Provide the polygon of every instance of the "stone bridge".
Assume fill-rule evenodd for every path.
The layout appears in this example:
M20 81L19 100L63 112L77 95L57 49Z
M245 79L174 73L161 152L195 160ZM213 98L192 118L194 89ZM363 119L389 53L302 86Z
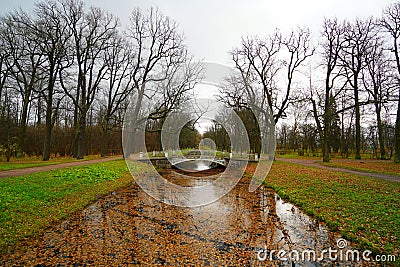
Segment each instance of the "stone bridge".
M200 158L195 158L173 157L168 158L166 157L153 157L155 158L143 159L139 161L146 161L150 160L153 165L158 167L165 168L177 168L182 169L188 171L200 171L218 167L222 168L226 168L228 161L224 159Z

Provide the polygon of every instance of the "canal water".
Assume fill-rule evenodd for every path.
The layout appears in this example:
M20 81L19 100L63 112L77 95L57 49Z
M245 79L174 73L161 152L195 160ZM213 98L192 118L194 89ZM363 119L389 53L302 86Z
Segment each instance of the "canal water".
M212 204L194 208L184 208L172 206L159 202L150 197L135 184L129 187L104 197L73 218L62 223L49 230L38 239L33 241L27 250L16 250L6 256L6 266L18 265L25 266L82 266L86 265L97 266L128 266L132 265L151 266L361 266L361 262L353 262L342 260L331 260L327 254L323 255L322 250L330 248L338 250L337 241L341 237L336 234L328 231L324 225L302 213L298 208L286 202L270 189L260 188L254 192L248 192L249 178L243 177L231 192ZM172 182L190 187L209 184L221 174L221 169L205 170L193 177L183 171L166 169L160 173ZM289 255L296 257L295 250L300 254L299 262L278 258L278 251L285 251L281 258L285 258ZM311 256L305 260L300 257L303 251L315 251L315 260ZM214 192L210 191L209 195L197 196L207 198L211 197ZM348 242L342 253L351 248Z

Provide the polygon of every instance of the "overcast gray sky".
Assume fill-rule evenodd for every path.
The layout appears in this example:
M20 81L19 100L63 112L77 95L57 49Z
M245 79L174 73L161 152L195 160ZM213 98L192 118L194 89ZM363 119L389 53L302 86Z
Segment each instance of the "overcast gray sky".
M262 36L272 32L274 28L279 28L285 32L297 26L309 26L315 35L319 34L324 17L331 18L335 17L351 19L357 17L380 16L382 9L394 1L386 0L329 0L324 1L318 0L249 0L245 1L231 0L199 0L195 1L173 0L115 0L109 1L87 0L86 3L102 7L118 16L123 24L127 24L130 13L133 8L139 6L145 8L152 6L156 6L165 14L177 21L185 34L187 43L191 52L199 59L204 59L205 61L226 64L230 63L227 53L230 49L240 43L240 37L247 34L256 34ZM0 10L4 13L20 6L25 10L31 10L34 4L35 0L2 0Z
M357 17L380 17L383 9L389 5L393 0L257 0L160 0L113 0L109 1L91 0L86 0L87 5L93 5L101 7L117 15L125 26L129 23L129 17L132 10L136 7L148 8L152 6L158 7L161 12L177 21L186 37L186 42L190 51L197 59L232 66L228 53L232 48L239 45L241 36L246 35L253 35L266 36L278 27L285 33L298 26L308 26L313 33L314 37L318 38L324 18L353 19ZM27 11L31 10L36 0L1 0L0 13L5 13L19 7ZM200 84L195 87L198 97L208 98L217 93L216 87ZM208 124L199 128L203 132Z

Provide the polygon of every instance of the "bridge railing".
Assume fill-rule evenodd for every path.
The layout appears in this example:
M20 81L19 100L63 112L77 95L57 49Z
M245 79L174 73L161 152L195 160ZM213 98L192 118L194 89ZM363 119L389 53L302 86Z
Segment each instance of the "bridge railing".
M247 153L233 152L235 153L224 151L216 151L206 150L202 151L198 150L187 150L183 152L176 150L170 150L168 151L152 151L147 153L141 152L136 154L132 154L131 157L133 159L159 158L176 157L183 157L193 159L199 158L220 159L229 159L233 157L237 159L240 159L252 161L258 161L260 157L257 153Z

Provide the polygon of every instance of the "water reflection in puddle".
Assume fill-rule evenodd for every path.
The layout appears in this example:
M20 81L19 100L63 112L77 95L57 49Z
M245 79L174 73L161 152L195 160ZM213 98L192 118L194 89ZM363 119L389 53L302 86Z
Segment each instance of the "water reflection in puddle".
M252 193L248 192L249 178L243 178L231 192L219 200L211 204L194 208L179 208L161 203L151 198L136 185L111 194L90 206L75 218L64 222L49 231L35 242L27 252L17 252L7 255L7 262L16 265L29 265L42 264L50 266L59 264L69 265L90 264L96 266L135 265L149 266L160 265L181 266L185 265L198 266L357 266L357 263L341 262L333 262L326 259L318 262L306 262L294 264L288 261L272 260L259 261L256 252L262 249L273 250L298 250L313 249L318 253L329 247L336 248L335 243L339 236L326 230L324 226L304 214L297 208L279 198L271 189L261 188ZM221 174L219 170L210 170L202 173L205 177L195 178L170 170L162 172L163 176L175 183L185 185L189 187L209 184ZM213 190L204 195L192 197L206 198L213 197Z

